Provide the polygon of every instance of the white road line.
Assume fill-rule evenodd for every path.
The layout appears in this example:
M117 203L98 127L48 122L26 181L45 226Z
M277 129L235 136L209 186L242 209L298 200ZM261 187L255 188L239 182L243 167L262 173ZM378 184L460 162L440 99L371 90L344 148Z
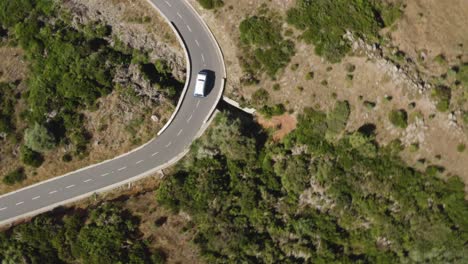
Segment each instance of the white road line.
M202 61L205 63L205 59L204 54L201 54Z
M164 147L168 148L172 143L173 142L170 142Z
M109 175L109 173L105 173L100 176L104 177L106 176Z
M0 211L6 210L8 208L6 207L2 207L4 208L0 208Z
M88 179L86 180L82 181L85 183L92 181L92 179Z
M193 116L193 115L192 113L188 119L187 118L187 123L189 123Z
M53 194L59 192L56 190L49 192L49 194Z
M197 109L199 107L200 101L199 99L196 106Z
M23 204L25 202L23 201L21 202L16 203L17 206Z
M138 164L144 161L145 160L140 160L135 163Z
M70 185L65 188L67 189L72 188L76 186L74 185Z
M155 156L160 152L156 152L151 155L151 156Z
M126 167L119 168L118 171L121 171L126 169L128 167L124 166Z
M177 11L177 16L180 18L182 18L181 14L178 12Z
M180 136L181 132L182 134L183 129L179 129L181 130L177 133L177 136Z
M167 1L164 2L170 7L172 7L172 5Z
M196 38L195 40L196 44L199 48L200 46L200 44Z
M40 196L35 196L37 197L32 198L32 200L36 200L40 198Z
M189 25L186 25L189 31L192 32L192 30Z

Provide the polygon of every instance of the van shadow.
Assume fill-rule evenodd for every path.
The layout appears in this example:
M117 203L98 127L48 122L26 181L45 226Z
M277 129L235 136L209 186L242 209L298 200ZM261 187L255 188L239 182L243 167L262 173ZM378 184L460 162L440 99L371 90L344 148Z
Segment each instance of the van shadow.
M205 90L205 96L208 96L214 88L216 79L216 75L214 71L208 70L204 69L206 70L202 70L201 73L206 73L207 76Z

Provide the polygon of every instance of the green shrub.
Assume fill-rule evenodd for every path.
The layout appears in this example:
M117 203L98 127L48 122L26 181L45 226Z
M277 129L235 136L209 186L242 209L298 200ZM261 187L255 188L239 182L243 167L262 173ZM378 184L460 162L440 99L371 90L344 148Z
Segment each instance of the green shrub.
M262 114L267 118L271 118L272 116L276 116L284 114L286 111L286 110L283 104L277 104L273 106L264 105L259 111Z
M305 78L306 80L310 80L314 79L315 74L312 70L311 72L306 73Z
M461 144L458 144L457 149L457 151L461 153L465 151L466 147L467 146L463 143L459 143Z
M458 80L463 87L464 87L465 91L468 91L468 63L461 65L458 70L456 76L457 82Z
M289 62L291 57L295 52L294 43L288 40L284 40L279 29L280 28L280 24L272 19L264 16L253 16L241 21L239 28L241 41L247 48L250 59L244 62L244 66L245 70L255 73L265 71L270 77L274 77L278 71L286 66Z
M408 118L407 113L405 110L401 109L402 110L392 110L389 114L389 119L392 124L397 127L402 128L406 128L408 125Z
M24 139L25 145L30 149L37 152L43 152L49 150L55 146L55 142L53 136L48 132L47 128L37 123L35 123L33 127L25 130Z
M0 133L11 133L14 129L14 113L15 101L14 94L13 85L8 83L0 83Z
M265 89L261 88L259 89L253 93L252 98L252 103L256 105L259 105L267 103L269 99L269 93Z
M382 8L386 6L380 6L373 1L365 0L317 0L313 1L303 0L298 0L295 8L288 10L287 15L287 21L299 29L304 31L302 37L306 42L314 44L316 53L324 57L331 62L338 62L347 54L350 49L350 43L342 38L348 30L360 36L377 37L379 29L384 26L379 20Z
M20 157L23 163L30 166L35 167L40 167L44 161L42 154L29 148L28 147L23 145L20 150Z
M432 98L436 100L436 106L437 110L441 112L445 112L449 110L451 97L451 89L447 87L443 86L436 86L432 91L432 95L431 93Z
M19 168L15 170L6 175L3 179L3 183L7 184L8 185L13 185L17 183L19 183L25 180L26 179L26 175L23 168Z
M198 0L199 3L203 8L208 9L214 9L220 7L222 7L224 4L225 3L221 0Z
M345 129L350 113L351 112L349 103L346 101L338 101L335 106L335 107L332 111L328 113L327 118L328 133L331 137L340 133Z

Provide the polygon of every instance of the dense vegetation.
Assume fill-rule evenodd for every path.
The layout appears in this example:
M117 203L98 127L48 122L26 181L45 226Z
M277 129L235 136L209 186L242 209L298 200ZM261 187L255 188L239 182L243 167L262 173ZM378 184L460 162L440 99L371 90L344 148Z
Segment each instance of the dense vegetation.
M286 66L289 62L292 55L296 52L292 41L284 39L281 32L281 24L274 19L266 16L252 16L242 21L239 26L241 43L243 44L247 56L243 58L243 66L245 71L255 77L258 73L265 72L271 77L274 77L278 71Z
M377 38L379 29L392 24L399 15L399 10L398 5L392 6L383 4L382 1L364 0L317 0L313 1L303 0L298 0L296 7L289 10L287 16L288 22L304 32L302 37L306 42L314 44L316 53L324 57L332 62L338 62L350 51L350 43L342 37L349 31L361 37L373 39Z
M13 119L14 115L14 106L15 102L14 95L14 84L0 83L0 133L10 133L14 128L14 123Z
M87 263L91 264L114 263L130 263L134 264L153 263L164 263L164 256L159 252L150 252L145 244L141 239L138 230L138 220L116 206L103 205L84 214L75 212L59 219L48 216L38 216L31 222L16 227L0 235L0 263Z
M221 0L198 0L198 1L203 8L208 9L214 9L220 7L222 7L224 4L225 3Z
M349 112L346 101L336 104L336 109L328 115L308 108L300 118L297 129L279 144L268 141L255 125L237 120L225 114L218 116L214 126L193 147L190 155L176 173L167 179L157 192L157 201L177 212L181 210L190 213L198 235L195 240L208 263L406 263L410 262L443 263L467 263L466 244L468 237L468 208L464 196L464 186L457 176L442 181L438 174L442 169L431 165L425 173L409 168L395 154L403 148L397 141L385 147L376 146L372 133L359 132L343 133L338 132Z
M124 46L118 41L114 41L117 45L111 46L110 40L115 39L109 26L98 23L74 26L70 20L70 14L61 8L52 0L20 0L16 1L0 0L0 27L9 30L10 45L16 43L25 50L25 58L30 64L27 82L27 91L20 96L13 97L14 86L1 84L0 95L0 132L14 133L13 113L15 105L20 98L24 98L27 108L20 116L28 126L24 134L24 145L31 150L39 153L48 151L61 144L72 146L73 154L80 156L86 155L87 145L92 135L84 128L85 117L82 110L92 110L98 107L97 99L110 93L114 87L113 79L117 69L125 67L132 63L139 64L142 72L160 92L168 98L175 100L178 94L177 88L181 86L173 77L164 62L151 63L146 54ZM41 164L41 155L31 155L25 151L25 164L36 166Z

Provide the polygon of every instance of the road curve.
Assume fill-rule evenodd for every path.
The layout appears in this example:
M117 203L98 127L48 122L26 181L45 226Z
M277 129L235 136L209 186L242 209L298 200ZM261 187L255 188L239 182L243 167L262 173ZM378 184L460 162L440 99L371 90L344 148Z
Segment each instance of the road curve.
M210 31L192 7L184 0L148 0L173 26L186 50L188 69L190 69L184 91L180 100L174 117L160 135L143 146L137 149L113 159L94 165L0 196L0 226L47 211L59 206L88 197L94 193L105 191L154 173L174 163L187 152L190 145L197 136L206 126L205 122L213 112L223 92L225 73L224 62L219 47ZM212 88L207 97L203 98L196 98L193 96L195 75L202 70L210 70L214 75Z

